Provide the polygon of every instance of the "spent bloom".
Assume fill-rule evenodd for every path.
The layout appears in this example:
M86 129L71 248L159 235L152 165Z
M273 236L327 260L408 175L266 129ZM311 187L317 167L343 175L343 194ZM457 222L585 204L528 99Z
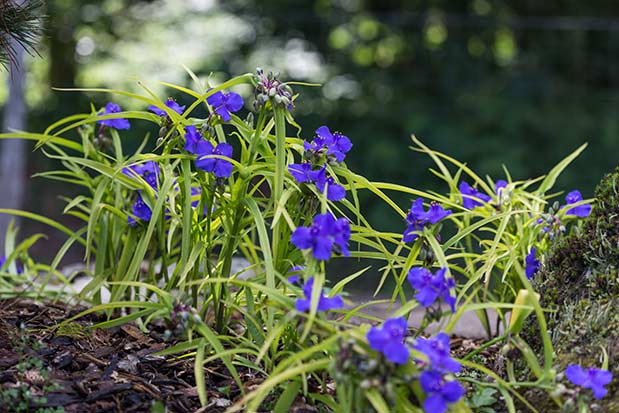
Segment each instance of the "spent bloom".
M411 285L417 292L414 298L424 307L431 307L439 297L451 307L452 312L455 312L456 297L451 294L451 289L455 287L455 282L453 278L446 278L446 268L441 268L433 275L429 269L421 267L412 267L407 275L407 279Z
M165 102L165 106L166 106L171 109L175 112L179 114L182 114L186 106L182 106L177 103L174 99L170 98ZM168 116L166 112L158 107L154 105L152 105L147 108L154 113L159 116Z
M423 390L427 396L423 404L425 413L443 413L447 411L448 404L456 402L464 395L464 388L456 381L447 381L440 372L432 370L422 371L419 381Z
M311 143L305 141L304 146L305 150L316 154L324 152L327 156L331 156L338 162L342 162L345 158L347 153L352 148L352 144L348 137L345 136L339 132L332 133L327 126L321 126L316 131L316 136Z
M207 98L208 104L212 106L215 113L221 116L222 120L226 122L230 121L231 117L231 113L236 112L243 107L243 99L239 94L232 92L226 93L219 91Z
M607 394L607 390L604 386L608 384L612 381L612 373L607 370L590 367L585 370L580 365L571 364L565 369L565 374L569 381L578 386L591 389L596 399L602 399Z
M495 193L500 196L502 191L508 184L508 182L504 180L498 180L495 184Z
M455 360L450 355L450 341L449 337L446 333L442 332L432 338L426 339L421 337L417 338L414 349L424 354L427 358L430 369L446 374L449 373L458 373L461 369L461 364Z
M391 362L398 364L404 364L408 361L409 355L409 348L403 343L407 329L407 321L402 317L401 317L386 320L381 328L372 327L366 336L370 347L376 351L380 352Z
M435 224L452 213L451 210L446 210L441 206L436 203L432 203L427 211L424 210L423 202L423 198L418 198L413 203L406 217L406 220L408 225L403 235L403 241L407 243L415 241L420 236L414 232L422 231L425 226Z
M591 204L588 203L576 206L569 209L565 212L565 215L571 215L582 218L589 216L592 208ZM566 198L565 198L567 205L577 203L583 200L581 193L577 189L567 194Z
M125 129L130 129L130 124L128 120L123 118L119 118L117 119L111 119L97 120L96 123L109 127L120 130ZM108 102L105 106L102 112L99 112L99 115L107 115L122 112L122 110L119 105L111 102Z
M313 277L310 277L303 286L303 291L305 298L299 298L296 300L295 307L298 312L306 312L311 309L312 292L314 281ZM344 305L343 299L338 295L331 297L325 297L321 290L318 302L317 311L326 311L339 309L343 307Z
M469 185L466 181L462 181L459 186L459 190L462 197L462 201L464 208L468 209L472 209L478 206L481 206L485 203L491 201L491 197L477 190Z
M530 279L536 274L540 267L540 261L536 257L537 250L534 246L528 254L525 259L525 268L526 278Z
M196 166L201 169L207 172L212 172L217 177L221 178L228 177L231 175L233 168L232 163L224 159L212 157L207 157L210 155L217 155L231 158L233 149L232 146L225 142L219 143L215 148L208 140L203 140L203 145L201 142L201 152L199 152L196 161Z
M330 259L333 248L340 252L345 256L349 256L350 254L347 247L347 243L350 238L350 225L347 218L340 218L336 220L331 213L320 214L315 216L310 227L301 226L296 228L291 237L291 241L298 249L312 249L312 253L315 259L322 260L326 260Z

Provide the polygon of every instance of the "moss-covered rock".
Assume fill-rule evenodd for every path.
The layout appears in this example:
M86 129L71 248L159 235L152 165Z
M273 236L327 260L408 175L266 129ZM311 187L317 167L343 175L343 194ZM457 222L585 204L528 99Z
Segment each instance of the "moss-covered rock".
M600 367L603 353L608 352L609 368L616 379L608 386L609 394L599 402L598 411L610 413L619 413L619 337L619 168L602 179L595 191L596 203L591 215L583 220L580 229L557 241L549 251L544 269L536 276L535 287L540 293L543 306L552 310L548 315L548 326L557 356L557 367L562 371L569 363ZM540 344L530 330L527 340L537 348Z

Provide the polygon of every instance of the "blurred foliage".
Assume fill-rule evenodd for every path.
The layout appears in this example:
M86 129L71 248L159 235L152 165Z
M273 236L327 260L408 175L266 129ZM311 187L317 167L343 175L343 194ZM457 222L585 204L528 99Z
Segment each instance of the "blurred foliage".
M586 140L590 147L560 179L561 189L579 188L587 198L601 175L615 167L619 141L619 3L603 1L550 3L525 1L473 0L439 1L285 0L148 0L48 0L48 46L45 59L31 59L27 98L32 108L29 130L40 130L52 120L75 111L88 111L92 95L52 91L48 85L139 89L138 79L163 98L173 92L155 84L155 79L180 84L188 81L182 63L217 85L235 73L251 72L257 66L280 70L286 78L321 83L324 87L303 89L303 103L295 115L300 124L318 126L326 124L345 133L355 144L355 156L350 159L351 167L374 179L440 190L427 170L429 160L406 149L412 132L437 149L467 162L473 169L503 179L502 164L507 165L516 179L539 175ZM404 224L396 218L386 222L384 210L367 202L368 217L386 229L401 231ZM43 214L58 213L57 202L47 200L54 189L40 188L33 203ZM33 172L46 168L43 159L35 155ZM135 126L136 137L145 132L147 125ZM119 96L112 97L122 105L135 109ZM411 200L401 198L401 206L406 208ZM303 137L309 137L314 130L304 130ZM250 90L235 90L247 96Z

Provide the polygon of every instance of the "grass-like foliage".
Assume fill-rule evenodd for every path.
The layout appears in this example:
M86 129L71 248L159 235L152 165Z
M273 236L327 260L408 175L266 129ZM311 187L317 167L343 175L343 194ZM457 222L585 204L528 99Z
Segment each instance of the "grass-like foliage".
M27 248L37 237L15 246L13 230L8 236L7 261L0 270L1 294L44 293L58 280L58 264L69 249L81 243L92 279L77 299L91 301L89 312L106 311L109 320L94 327L109 327L133 321L146 330L153 321L167 320L172 345L161 354L195 358L195 378L202 405L208 404L204 366L217 360L239 386L230 410L287 412L300 395L322 411L355 412L406 412L539 411L524 395L531 387L546 393L559 410L567 399L587 400L600 392L600 380L567 377L574 383L562 387L544 311L530 282L543 264L546 249L592 210L590 202L573 191L561 207L553 188L558 176L585 147L578 148L541 178L515 181L506 170L501 180L479 176L466 165L412 138L412 149L430 156L436 166L431 171L449 187L447 194L424 191L393 183L375 182L346 167L346 156L354 156L354 139L320 126L313 137L293 121L294 106L301 104L291 85L260 71L234 78L216 87L203 83L192 73L196 90L164 83L183 98L164 101L144 87L144 94L101 89L95 91L135 99L145 111L124 111L114 103L54 122L42 133L14 132L0 137L31 139L48 156L59 161L64 168L38 175L84 188L83 195L66 200L65 213L83 220L83 227L74 231L48 219L25 212L3 211L42 221L69 236L50 266L36 264L27 258ZM375 280L376 291L389 294L390 315L383 321L363 311L386 300L361 303L341 298L349 285L370 274L364 270L344 275L343 280L327 288L327 261L369 259L382 275ZM451 355L448 335L465 312L476 312L488 332L485 344ZM402 233L390 233L367 221L358 199L362 191L379 198L403 219ZM130 129L133 122L152 122L155 137L146 136L136 153L125 153L125 142L136 138ZM535 320L539 355L519 334L527 317ZM251 112L245 111L243 99L229 89L246 83L255 89ZM408 329L406 319L418 307L426 308L420 329ZM257 386L244 387L240 368L263 378ZM491 365L483 364L482 351L503 346ZM391 199L396 192L410 195L412 205L399 205ZM429 338L424 330L432 322L438 322L442 332ZM27 266L18 276L14 260L18 258ZM241 256L248 264L240 270L235 264ZM110 300L102 301L102 291L109 291ZM499 315L494 326L489 313Z

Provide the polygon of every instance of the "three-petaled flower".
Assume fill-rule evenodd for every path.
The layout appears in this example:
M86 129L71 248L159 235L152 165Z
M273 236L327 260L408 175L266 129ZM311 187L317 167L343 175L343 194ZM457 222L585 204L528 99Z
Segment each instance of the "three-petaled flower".
M243 99L239 94L232 92L225 93L220 91L218 91L207 98L207 103L213 107L214 112L221 117L224 122L230 121L231 117L231 113L236 112L243 107Z
M312 249L313 257L319 260L330 260L332 251L335 247L343 256L349 256L350 254L347 247L347 243L350 238L350 225L347 218L340 218L336 220L331 213L320 214L315 216L310 227L301 226L296 228L291 237L291 241L298 249Z
M314 281L313 277L310 277L303 286L303 291L305 298L298 298L295 303L296 310L300 312L306 312L310 310L311 306L313 285L314 285ZM343 307L344 303L342 297L338 295L331 297L326 297L322 290L318 300L317 311L326 311L339 309Z
M407 346L403 343L407 330L407 321L402 317L389 319L384 322L382 328L372 327L366 336L370 347L376 351L381 352L385 357L389 361L396 364L404 364L408 361L410 352Z
M153 161L147 161L143 163L132 165L123 169L123 174L132 177L139 176L152 188L156 191L158 188L158 182L160 178L160 169L158 164ZM143 221L150 221L152 214L152 212L150 208L144 201L140 190L132 207L132 212L134 216ZM128 224L132 226L136 225L136 221L132 216L128 216Z
M352 144L349 138L339 132L332 133L327 126L321 126L316 131L316 136L311 143L304 141L304 147L307 152L323 153L334 158L338 162L342 162L345 158L347 153L352 148Z
M447 410L448 404L456 402L464 395L464 388L456 381L447 381L444 376L440 372L432 370L422 371L419 381L423 390L427 396L423 404L424 409L426 413L443 413Z
M589 216L591 212L592 207L590 203L586 203L571 208L565 211L565 215L571 215L582 218ZM567 205L577 203L583 200L581 193L577 189L567 194L566 198L565 198Z
M182 114L186 106L182 106L177 103L174 99L170 98L165 102L165 106L177 113ZM147 109L157 114L155 115L168 117L166 111L154 105L150 105Z
M130 124L128 120L124 118L118 118L116 119L109 119L97 120L96 123L109 127L120 130L125 129L130 129ZM99 115L108 115L116 113L123 112L119 105L111 102L108 102L102 112L99 112Z
M528 254L525 259L525 273L527 278L530 279L536 274L540 267L540 261L536 257L537 250L534 246Z
M469 185L466 181L462 181L459 186L459 190L462 198L462 203L465 209L472 209L478 206L483 206L484 203L491 201L491 197L477 190Z
M406 220L408 225L403 235L403 241L407 243L415 241L420 236L415 232L422 231L425 226L435 224L451 214L453 211L443 209L443 207L436 203L431 203L430 208L425 212L422 198L418 198L413 203L406 217Z
M429 339L427 339L420 337L416 339L416 343L413 348L427 356L428 362L422 361L423 364L429 365L431 369L445 374L450 373L458 373L461 369L461 364L452 358L450 354L450 338L446 333L442 332Z
M455 312L456 297L451 294L451 289L455 287L455 283L454 279L450 277L446 278L446 268L441 268L433 275L429 269L421 267L414 267L409 270L407 279L411 285L417 292L415 299L424 307L431 307L440 296L451 308L452 312Z
M598 399L602 399L607 394L608 390L604 387L612 381L612 373L606 370L590 367L585 370L580 365L571 364L566 368L565 373L566 377L574 384L583 388L588 388L592 390L595 398Z
M220 158L210 157L210 155L218 155L224 157L231 158L233 149L232 146L225 142L219 143L215 148L209 141L205 140L203 145L202 143L201 151L196 160L196 166L201 169L207 172L212 172L217 177L221 178L228 177L231 175L233 167L231 162Z
M307 162L303 162L299 164L292 164L288 165L288 170L298 183L309 183L313 182L321 193L324 193L326 188L327 199L331 201L338 201L346 197L346 193L345 188L341 185L336 183L333 177L326 175L326 164L321 168L317 170L313 170L311 164Z
M202 135L193 124L189 126L185 127L185 135L184 133L185 142L184 149L190 153L195 154L201 154L209 150L212 146Z

